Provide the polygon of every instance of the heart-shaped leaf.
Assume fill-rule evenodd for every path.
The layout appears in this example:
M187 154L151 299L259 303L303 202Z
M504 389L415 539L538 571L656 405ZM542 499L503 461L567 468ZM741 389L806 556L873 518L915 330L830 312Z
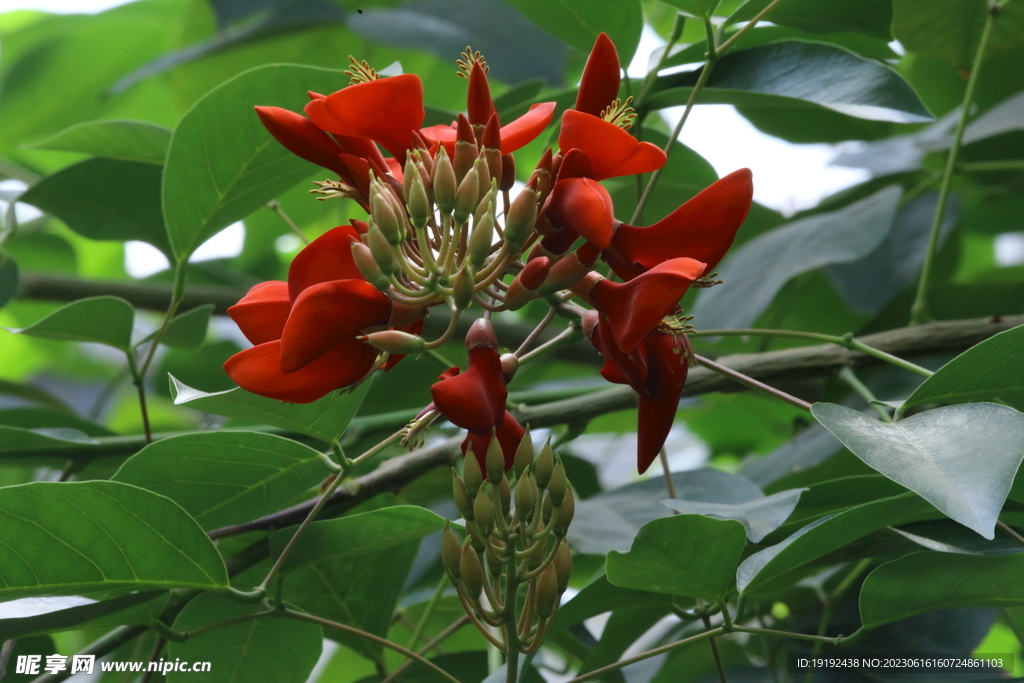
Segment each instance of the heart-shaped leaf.
M1024 454L1024 415L1009 407L985 403L951 406L924 412L893 423L881 422L853 409L834 404L818 403L812 407L812 415L868 466L920 495L949 517L989 539L994 538L995 525Z
M804 488L787 490L741 504L723 504L695 502L673 499L662 500L662 504L680 513L701 515L724 520L735 520L744 525L748 539L753 543L758 543L766 536L784 523L796 507Z

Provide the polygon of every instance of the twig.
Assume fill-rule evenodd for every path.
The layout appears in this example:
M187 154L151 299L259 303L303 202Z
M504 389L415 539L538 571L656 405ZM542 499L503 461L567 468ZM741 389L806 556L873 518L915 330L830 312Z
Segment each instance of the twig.
M716 372L754 389L777 398L806 411L810 412L811 404L780 390L765 384L753 378L717 363L700 355L695 355L698 362L702 365Z

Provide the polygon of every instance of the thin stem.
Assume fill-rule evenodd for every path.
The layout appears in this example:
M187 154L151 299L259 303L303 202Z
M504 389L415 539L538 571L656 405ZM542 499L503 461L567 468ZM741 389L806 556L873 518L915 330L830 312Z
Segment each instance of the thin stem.
M721 683L728 683L724 670L720 655L714 638L712 637L708 639L708 641L714 658ZM702 620L705 626L706 631L712 630L710 618L707 614L701 614Z
M438 673L445 679L454 683L462 683L446 671L417 653L386 639L350 626L312 615L288 609L284 609L283 616L290 618L309 622L346 632L376 643L393 650L426 666Z
M138 637L148 630L148 626L124 626L113 629L76 654L83 655L94 655L98 659L112 652L122 645ZM54 674L45 674L33 679L31 683L58 683L70 677L70 666L64 671Z
M468 615L464 615L451 624L424 645L418 652L422 657L426 655L444 640L451 635L467 624L471 623ZM407 659L379 683L391 683L414 662L412 660ZM443 578L447 581L447 577Z
M299 538L313 521L338 487L355 466L376 454L402 437L405 429L396 432L351 461L342 460L340 463L342 467L342 472L338 474L312 508L288 542L257 590L265 590L271 581L280 569ZM339 447L336 453L341 451Z
M149 661L151 664L157 661L161 652L166 644L166 640L162 636L158 636L155 646ZM149 683L151 680L156 669L148 668L140 683Z
M1024 160L1016 159L1018 160L1000 160L980 162L959 163L956 169L967 172L981 172L996 171L1019 170L1024 169Z
M283 209L278 200L274 199L267 203L267 207L281 218L298 238L306 245L310 243L308 239L301 230Z
M750 21L723 43L719 46L718 51L719 56L725 53L735 45L737 41L741 39L743 35L753 28L769 13L780 4L781 0L774 0L762 10L762 11L753 17Z
M184 297L184 290L187 272L187 262L181 261L176 264L171 300L160 324L153 337L145 359L138 370L140 375L144 378L153 360L157 348L171 320L174 316Z
M775 636L814 642L819 642L836 646L840 645L845 639L843 636L832 638L794 632L790 632L772 629L734 625L733 631Z
M862 383L850 367L848 366L841 369L839 376L844 381L874 409L882 421L891 423L894 420L887 410L882 406L878 404L877 399L868 387Z
M614 671L635 663L692 643L707 639L724 633L724 627L717 627L711 630L641 653L637 655L591 671L572 679L566 683L578 683L598 677L610 671Z
M443 573L419 620L416 625L409 642L409 647L412 648L416 647L427 622L448 583L448 575Z
M140 372L137 366L134 351L128 348L126 351L128 369L137 390L140 409L146 443L149 444L153 442L151 427L148 414L144 382L144 373Z
M1024 545L1024 537L1002 521L997 520L998 527L1010 536L1016 541L1022 545Z
M544 317L532 331L527 336L516 351L514 355L521 357L554 318L557 313L557 306L552 306Z
M953 175L964 134L981 69L986 49L998 9L989 7L962 102L960 115L954 135L953 143L948 154L939 190L938 201L931 227L926 255L922 268L915 299L911 309L911 324L921 324L932 320L928 298L928 288L931 276L932 266L938 250L939 236L945 212Z
M574 341L580 332L580 328L576 324L571 324L568 328L555 337L520 357L520 365L524 364L550 350Z
M665 481L667 494L670 499L676 499L677 497L675 486L670 469L666 450L663 445L659 453L659 458L662 468ZM673 509L673 515L677 515L681 513Z
M717 373L721 374L749 387L775 397L803 410L810 412L811 404L789 394L722 365L700 355L695 355L698 362L705 367Z

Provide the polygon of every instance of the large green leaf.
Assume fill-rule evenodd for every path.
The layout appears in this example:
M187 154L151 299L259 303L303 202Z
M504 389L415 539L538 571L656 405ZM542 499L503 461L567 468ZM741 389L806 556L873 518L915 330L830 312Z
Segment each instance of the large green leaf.
M187 405L192 408L221 416L239 418L297 431L314 437L328 443L340 438L357 412L371 383L367 381L350 391L332 393L314 402L307 404L286 403L256 395L239 388L213 393L207 393L188 386L171 376L171 394L176 405Z
M862 32L887 41L891 40L890 27L893 12L891 0L860 0L854 4L846 0L787 0L772 10L766 19L774 24L796 28L815 33L854 31ZM747 0L729 19L729 23L748 21L768 6L771 0Z
M684 13L697 18L706 19L711 17L719 4L720 0L662 0L662 1Z
M600 576L584 588L570 600L560 607L551 628L551 633L565 630L592 617L621 608L639 604L670 606L673 600L663 594L620 587L609 582L607 576Z
M173 348L199 349L205 341L210 317L215 307L214 304L205 304L191 309L177 315L170 320L160 339L160 343ZM155 337L155 331L142 341L147 341Z
M816 214L787 224L752 239L731 255L717 270L724 284L703 292L697 300L694 312L698 326L709 328L748 328L768 306L785 283L795 276L824 265L854 261L870 253L884 240L890 230L902 192L898 186L889 186L868 197L831 212Z
M283 571L291 572L316 563L350 557L360 554L384 549L440 531L444 526L445 520L432 512L421 507L402 505L311 523L290 552L284 564ZM277 556L290 540L296 528L289 528L273 533L270 539L271 552Z
M299 112L308 100L307 90L330 93L346 85L347 77L340 71L293 65L268 65L244 72L208 93L185 115L172 137L163 178L163 212L173 251L179 261L184 261L204 241L223 228L243 218L309 175L312 165L288 151L266 131L253 111L255 105L271 105Z
M630 552L624 554L614 551L607 555L606 571L609 582L621 587L715 600L723 600L733 589L733 575L740 561L746 540L745 527L733 520L717 520L697 515L679 515L652 521L643 526L634 541Z
M274 435L255 432L217 431L219 432L186 434L157 441L147 446L126 461L112 478L164 495L178 503L206 530L246 521L283 508L296 496L318 484L332 469L326 456L300 443Z
M920 613L937 609L967 607L1010 607L1024 605L1024 584L1020 581L1024 568L1024 554L1001 556L987 556L925 552L919 552L906 555L878 567L863 582L860 597L860 610L864 627L870 629Z
M130 347L132 329L134 321L134 311L130 304L123 299L112 296L97 296L76 301L66 305L35 323L25 328L10 331L35 337L68 341L101 343L125 351Z
M40 181L22 195L21 200L61 219L74 231L89 239L126 241L139 240L147 242L170 256L171 250L159 205L162 168L151 163L105 158L92 158L67 167Z
M15 450L21 451L27 449L44 449L48 447L65 447L77 444L95 444L99 443L78 429L64 427L28 429L4 425L0 425L0 452Z
M738 521L744 526L747 537L752 543L759 543L763 538L783 524L797 506L801 493L808 489L792 489L778 492L769 496L739 504L725 504L694 502L675 499L662 500L662 504L680 513L702 515L717 519Z
M167 674L167 683L304 683L319 659L322 648L322 630L318 625L298 620L267 617L242 621L192 637L186 641L169 643L168 660L179 659L190 662L211 662L210 670L206 672L186 671L173 671ZM174 624L176 630L194 630L214 623L240 618L266 609L262 604L242 604L218 595L206 593L190 601L176 618Z
M736 572L737 587L741 593L754 592L769 581L810 562L857 539L887 526L907 523L933 517L937 514L925 501L911 492L862 504L812 522L780 543L758 552L745 559Z
M93 156L162 165L165 160L172 133L168 128L141 121L121 120L103 120L78 124L42 141L26 146L32 148L81 153Z
M536 24L585 54L589 53L600 32L606 32L616 46L622 63L628 65L639 44L644 22L641 3L636 0L507 0Z
M915 123L930 120L931 115L908 83L892 68L835 46L812 42L788 41L776 43L728 54L715 67L701 95L702 103L722 103L753 107L825 108L852 118L900 123ZM697 71L658 77L647 105L651 110L684 104L698 76Z
M972 347L943 366L921 384L904 403L905 408L928 403L961 403L991 400L1003 400L1018 406L1024 406L1024 327L1017 327L997 334Z
M957 68L968 70L972 67L987 13L988 0L893 0L893 35L908 50L930 53L942 58ZM999 15L994 23L988 46L989 52L1012 45L1024 38L1024 9L1019 2L1001 2Z
M986 403L951 406L924 412L893 423L881 422L853 409L834 404L818 403L811 407L813 416L866 464L887 477L916 492L949 517L989 539L993 539L996 522L1024 455L1024 415L1009 407Z
M128 594L110 599L98 601L78 596L27 598L4 602L2 608L3 618L0 618L0 639L19 638L30 634L49 633L77 627L149 623L156 621L170 593L161 589Z
M80 594L84 592L121 589L188 588L215 589L227 586L226 568L216 549L197 524L175 502L151 492L119 482L95 481L70 483L40 482L0 488L0 534L6 547L4 563L0 567L0 596L9 597Z

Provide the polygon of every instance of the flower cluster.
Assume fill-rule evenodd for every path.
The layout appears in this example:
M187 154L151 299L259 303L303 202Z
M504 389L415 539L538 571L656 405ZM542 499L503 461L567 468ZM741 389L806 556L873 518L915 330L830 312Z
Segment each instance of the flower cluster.
M639 395L638 468L642 473L657 456L671 427L692 355L678 301L694 282L704 283L728 249L749 208L752 192L750 172L746 168L723 178L652 226L630 226L616 219L612 199L600 181L618 176L653 172L665 165L665 152L627 132L635 117L629 100L619 101L620 65L614 44L602 33L589 56L574 107L562 112L557 150L547 150L519 193L511 196L516 176L514 152L540 135L555 117L555 102L535 104L519 118L503 125L492 100L483 56L467 49L458 67L468 83L467 112L449 125L425 127L422 84L414 74L381 78L368 64L352 61L352 85L328 96L312 93L304 115L273 107L257 107L257 114L273 136L295 154L334 172L338 178L317 182L319 198L348 197L363 206L370 218L333 229L306 247L291 264L288 281L258 284L229 313L255 346L231 357L224 368L246 390L285 401L308 402L359 382L377 369L391 369L402 357L438 347L451 339L461 316L475 306L486 312L466 337L469 368L447 370L431 390L433 401L424 414L441 415L468 432L466 443L481 461L495 435L510 468L524 430L505 408L506 386L518 368L517 354L502 355L488 318L495 311L517 310L536 298L572 316L605 360L601 373L608 381L630 385ZM452 322L439 338L428 341L419 334L430 307L448 307ZM591 306L586 312L565 303L574 296Z

